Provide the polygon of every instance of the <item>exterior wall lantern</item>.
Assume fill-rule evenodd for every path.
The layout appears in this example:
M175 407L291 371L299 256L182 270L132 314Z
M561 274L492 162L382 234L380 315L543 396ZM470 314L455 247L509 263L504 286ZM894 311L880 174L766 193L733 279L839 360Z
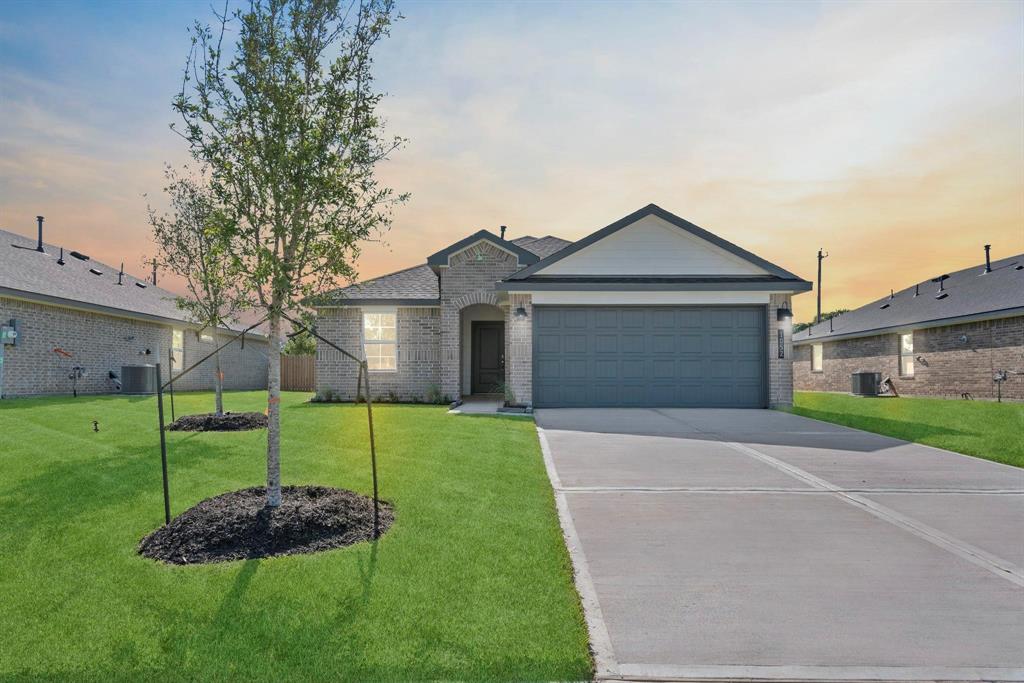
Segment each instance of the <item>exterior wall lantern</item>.
M777 322L789 322L792 318L792 311L787 307L781 307L777 309Z
M527 312L524 307L520 306L514 310L514 315L516 319L525 320L528 316Z

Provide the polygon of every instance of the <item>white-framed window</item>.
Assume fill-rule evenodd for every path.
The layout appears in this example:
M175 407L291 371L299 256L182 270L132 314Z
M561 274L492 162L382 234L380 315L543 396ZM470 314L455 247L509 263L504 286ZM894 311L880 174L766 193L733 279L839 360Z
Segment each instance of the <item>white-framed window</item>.
M171 357L171 368L172 372L179 372L183 369L184 359L184 331L180 329L172 329Z
M822 372L823 368L823 344L819 343L814 343L811 347L811 370L814 372Z
M199 340L204 343L212 343L214 340L213 335L208 333L201 333L199 336Z
M899 374L903 377L913 377L915 368L914 363L914 353L913 332L899 335L900 346L899 367Z
M363 311L363 334L364 352L369 370L378 371L395 371L397 367L397 310L368 309Z

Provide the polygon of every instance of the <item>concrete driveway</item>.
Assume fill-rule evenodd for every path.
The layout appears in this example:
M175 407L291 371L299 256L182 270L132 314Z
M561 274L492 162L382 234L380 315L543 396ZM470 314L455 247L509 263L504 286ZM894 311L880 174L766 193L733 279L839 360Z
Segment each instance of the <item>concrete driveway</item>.
M538 409L536 418L592 635L600 678L657 680L1024 680L1024 470L774 411L650 409Z

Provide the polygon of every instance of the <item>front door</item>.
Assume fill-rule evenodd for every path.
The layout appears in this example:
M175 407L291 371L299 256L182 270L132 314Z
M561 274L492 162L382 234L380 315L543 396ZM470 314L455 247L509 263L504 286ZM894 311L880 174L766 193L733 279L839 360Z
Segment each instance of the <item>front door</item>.
M471 372L471 393L495 393L500 391L500 386L504 381L504 321L472 321Z

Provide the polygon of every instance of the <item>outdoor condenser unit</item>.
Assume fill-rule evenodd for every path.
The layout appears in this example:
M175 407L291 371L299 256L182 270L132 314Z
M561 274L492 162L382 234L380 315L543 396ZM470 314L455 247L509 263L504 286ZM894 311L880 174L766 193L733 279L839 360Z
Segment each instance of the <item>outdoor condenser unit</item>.
M851 393L860 396L878 396L881 379L881 373L873 372L860 372L851 374Z
M139 365L125 365L121 367L121 390L123 394L155 394L157 389L157 379L155 370L156 366L152 364L141 364Z

